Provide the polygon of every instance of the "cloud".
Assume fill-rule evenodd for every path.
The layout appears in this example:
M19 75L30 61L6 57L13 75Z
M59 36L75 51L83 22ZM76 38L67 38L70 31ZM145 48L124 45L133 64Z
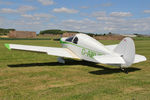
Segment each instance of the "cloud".
M46 29L44 28L48 26L48 25L45 21L39 20L33 20L30 18L20 18L16 20L7 19L3 20L2 25L0 21L0 27L9 28L15 28L16 30L31 31L39 31L43 29Z
M112 6L112 3L101 3L103 4L99 4L92 6L81 6L80 8L84 9L93 8L105 7L109 7Z
M107 16L107 17L100 18L98 19L101 24L102 22L103 26L103 27L105 31L110 31L116 33L146 33L150 31L150 29L147 27L150 27L150 18L146 18L134 19L127 19L123 18L111 17Z
M82 6L79 8L86 9L91 8L88 6Z
M5 18L0 16L0 27L2 28L6 26L5 23L6 25L6 19Z
M38 13L40 14L34 14L34 16L42 18L53 18L54 16L50 14L42 13Z
M27 18L33 18L33 15L27 14L23 14L20 16Z
M54 1L52 0L38 0L38 2L39 2L43 5L47 6L48 5L53 5L54 3Z
M9 5L14 4L12 2L4 1L0 1L0 5Z
M32 18L36 16L39 17L43 17L48 15L40 14L34 14L32 15L25 15L23 16L28 18L24 18L16 20L8 20L10 19L5 20L1 19L0 17L0 26L2 27L4 26L8 28L15 28L18 30L24 30L41 31L39 30L58 28L56 29L71 30L85 32L105 33L111 32L114 33L120 33L118 34L125 33L138 33L143 34L141 33L149 34L150 30L150 17L145 18L133 19L129 19L113 17L109 16L101 17L101 19L94 20L92 19L87 19L87 18L80 20L69 19L67 20L59 21L59 23L48 21L47 20L43 21L43 19L41 20L33 20ZM3 21L2 23L1 20Z
M34 20L38 20L42 19L44 22L44 20L48 20L52 18L54 18L54 16L50 14L42 13L38 13L40 14L32 14L34 15L28 14L23 14L21 15L22 17Z
M20 7L16 9L14 9L4 8L0 10L0 12L14 13L18 13L22 16L17 19L16 20L3 17L0 17L0 27L12 28L16 28L18 30L25 30L38 31L46 29L56 29L71 30L84 32L105 33L111 32L114 33L140 33L140 34L144 33L149 34L150 32L150 17L140 18L137 19L133 17L131 18L127 18L124 16L130 16L125 13L130 13L128 12L119 13L117 16L112 16L111 14L113 13L114 15L114 12L106 14L108 13L105 11L100 11L94 12L89 15L88 15L83 19L78 20L72 19L63 20L54 18L56 17L48 13L37 13L31 14L33 13L27 13L28 11L32 11L34 7L33 8L29 7Z
M4 21L5 19L5 18L0 16L0 23Z
M113 17L108 16L104 16L102 17L97 17L96 19L100 21L107 22L122 22L126 19Z
M70 9L63 7L61 8L57 8L53 9L53 12L60 13L70 13L68 14L78 13L79 11L74 9Z
M112 3L104 3L100 5L103 7L108 7L112 6Z
M133 15L129 12L113 12L109 15L115 17L129 17Z
M93 17L101 17L106 16L106 12L104 11L97 11L99 12L94 12L90 15Z
M16 10L19 12L24 12L31 11L37 9L35 7L31 6L30 6L25 5L20 7Z
M22 6L16 9L6 8L4 8L0 9L0 13L26 13L24 12L35 10L36 8L32 6L24 6L26 5Z
M144 13L148 13L146 14L150 13L150 10L144 10Z
M99 30L99 26L96 21L93 21L89 19L86 18L82 20L72 20L74 19L63 20L59 26L61 29L70 30L74 30L84 32L93 32L97 31L98 28Z
M125 34L125 33L127 34L138 33L142 34L141 33L149 34L150 28L149 29L150 25L150 17L145 18L133 19L129 19L114 17L109 16L106 16L102 17L96 17L98 18L102 18L100 19L94 20L90 19L76 20L72 19L64 20L55 26L56 27L58 27L62 29L69 30L74 30L83 32L87 32L102 33L106 33L110 32L117 33L121 34L121 33Z
M0 8L0 13L18 13L18 11L14 9L6 8L2 8L1 10Z

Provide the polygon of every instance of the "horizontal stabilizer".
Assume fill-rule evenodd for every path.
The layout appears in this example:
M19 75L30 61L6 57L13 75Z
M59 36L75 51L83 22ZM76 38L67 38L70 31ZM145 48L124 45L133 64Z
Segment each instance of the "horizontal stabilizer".
M139 62L146 61L146 57L141 55L136 54L135 57L133 64L134 63L138 63Z
M94 56L94 59L103 64L125 64L125 62L122 57L110 55L104 55L100 56Z

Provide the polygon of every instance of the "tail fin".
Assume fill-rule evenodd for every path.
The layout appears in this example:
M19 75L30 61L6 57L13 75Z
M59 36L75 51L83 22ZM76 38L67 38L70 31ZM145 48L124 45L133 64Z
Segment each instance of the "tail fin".
M127 37L123 39L117 46L114 50L114 52L119 53L117 54L121 54L120 55L124 60L126 64L124 65L123 66L123 67L127 67L131 65L132 65L133 61L134 63L135 55L135 47L134 42L131 38Z

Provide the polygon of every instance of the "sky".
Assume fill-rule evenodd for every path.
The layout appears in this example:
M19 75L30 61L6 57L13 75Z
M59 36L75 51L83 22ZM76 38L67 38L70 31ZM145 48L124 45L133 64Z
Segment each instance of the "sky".
M107 33L109 32L121 34L130 34L135 33L146 34L150 34L150 0L0 0L0 27L3 28L15 28L16 30L29 31L36 31L37 33L41 30L52 29L57 29L75 31L85 32L96 33Z

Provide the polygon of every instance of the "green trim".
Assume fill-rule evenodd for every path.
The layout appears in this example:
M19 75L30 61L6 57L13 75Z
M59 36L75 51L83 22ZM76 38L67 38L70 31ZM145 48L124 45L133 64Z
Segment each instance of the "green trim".
M95 52L99 53L96 55L100 55L98 56L103 55L102 53L92 50L88 48L83 47L73 43L65 41L62 41L60 38L60 43L63 44L69 44L79 47L83 49L85 49ZM82 52L81 51L81 53L82 53ZM95 54L94 53L94 55L95 55Z
M6 48L8 48L10 51L11 49L10 47L9 44L4 44Z
M65 44L69 44L74 45L78 47L79 47L90 50L89 48L86 48L82 46L72 43L71 42L63 41L60 39L60 43ZM92 51L94 51L93 49Z
M76 46L81 47L81 46L79 46L70 42L62 41L60 38L60 43L65 44L71 44ZM83 48L84 47L82 47L82 48Z

